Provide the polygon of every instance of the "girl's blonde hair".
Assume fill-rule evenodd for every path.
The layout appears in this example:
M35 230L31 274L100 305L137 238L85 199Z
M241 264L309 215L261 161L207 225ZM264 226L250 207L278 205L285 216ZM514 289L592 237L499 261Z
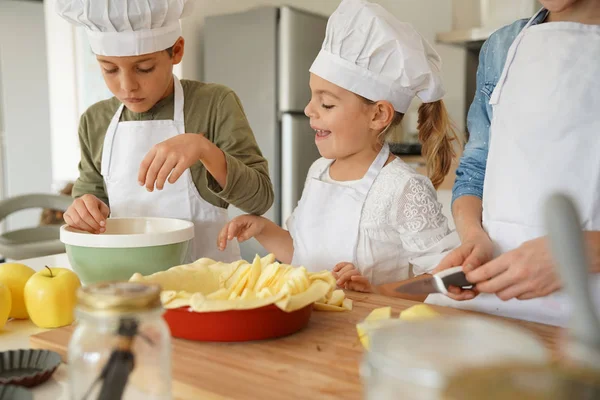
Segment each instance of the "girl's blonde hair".
M418 110L418 121L417 125L418 135L418 139L422 146L422 154L426 161L427 174L433 185L436 189L440 186L451 167L452 161L457 156L452 142L459 141L459 140L446 108L442 100L430 103L423 103ZM385 135L393 128L399 125L404 117L404 113L396 112L393 119L388 128L382 132ZM370 105L376 103L359 95Z

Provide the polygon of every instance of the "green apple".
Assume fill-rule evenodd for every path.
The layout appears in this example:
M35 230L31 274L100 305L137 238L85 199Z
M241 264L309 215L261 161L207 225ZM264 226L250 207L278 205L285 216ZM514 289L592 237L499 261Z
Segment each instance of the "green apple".
M63 268L49 268L47 267L30 277L25 286L24 293L25 303L30 317L33 323L39 327L44 328L54 328L69 325L74 321L74 311L77 299L77 291L81 284L79 278L73 271Z

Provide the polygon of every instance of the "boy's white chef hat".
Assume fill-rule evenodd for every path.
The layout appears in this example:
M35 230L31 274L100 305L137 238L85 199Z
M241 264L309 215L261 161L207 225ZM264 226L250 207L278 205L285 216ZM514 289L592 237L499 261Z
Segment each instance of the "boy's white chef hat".
M411 25L400 21L381 6L364 0L343 0L328 20L325 39L320 52L310 68L310 72L336 85L373 101L386 100L392 104L396 111L404 113L408 110L411 101L416 95L424 102L434 102L441 99L445 93L441 77L441 58L419 33L415 31Z
M85 27L92 51L97 55L112 56L133 56L157 52L171 47L182 34L180 19L191 12L193 1L185 0L57 0L56 11L61 17L74 24Z

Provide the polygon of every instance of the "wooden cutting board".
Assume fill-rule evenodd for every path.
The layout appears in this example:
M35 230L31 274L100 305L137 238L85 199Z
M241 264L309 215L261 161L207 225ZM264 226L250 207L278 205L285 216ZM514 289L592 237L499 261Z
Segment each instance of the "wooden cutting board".
M366 317L375 307L392 306L394 318L401 311L417 303L405 300L376 295L350 292L347 296L354 301L354 309L350 312L313 312L309 326L296 334L276 340L247 343L204 343L173 339L172 351L173 371L173 393L176 399L260 399L264 400L295 399L363 399L363 394L358 369L364 351L357 337L355 325ZM56 351L66 360L67 348L73 328L64 327L30 337L31 347ZM528 322L501 318L503 320L531 331L556 355L561 328ZM444 315L476 314L464 311L445 307L431 306ZM497 317L481 316L485 318L499 319Z

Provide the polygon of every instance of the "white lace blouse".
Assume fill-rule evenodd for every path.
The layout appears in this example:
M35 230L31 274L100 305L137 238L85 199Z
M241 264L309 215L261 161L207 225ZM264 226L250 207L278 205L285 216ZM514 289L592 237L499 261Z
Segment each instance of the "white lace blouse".
M442 205L437 200L437 194L428 178L420 174L397 157L382 169L368 194L361 217L357 247L357 267L363 276L367 277L371 283L377 285L407 279L409 275L409 261L424 256L439 254L458 245L456 235L452 235L446 218L442 212ZM321 171L328 161L322 158L314 162L308 173L307 180L316 177L317 171ZM351 186L359 181L339 182L331 180L328 169L321 178L325 181ZM294 222L293 213L287 223L288 230ZM353 260L339 260L339 262L350 262Z

